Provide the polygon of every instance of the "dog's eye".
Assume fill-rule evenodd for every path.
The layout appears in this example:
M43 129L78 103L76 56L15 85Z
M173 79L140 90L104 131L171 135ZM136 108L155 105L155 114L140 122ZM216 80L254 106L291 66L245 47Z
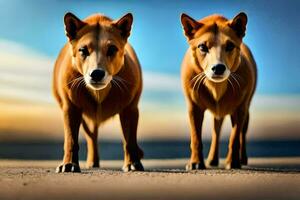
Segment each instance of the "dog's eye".
M89 56L89 52L87 46L85 46L80 48L79 47L79 51L82 57L85 58L88 56Z
M235 47L235 46L232 42L228 42L226 45L225 49L227 52L231 52Z
M205 44L201 44L197 46L199 47L197 48L199 48L201 52L208 53L209 49L208 48Z
M112 57L117 53L118 49L115 45L110 45L108 48L107 52L107 56L110 57Z

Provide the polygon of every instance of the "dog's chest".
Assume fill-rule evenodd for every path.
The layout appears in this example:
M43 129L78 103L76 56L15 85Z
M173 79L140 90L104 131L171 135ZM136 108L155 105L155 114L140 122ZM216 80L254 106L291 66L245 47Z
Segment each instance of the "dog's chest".
M125 93L121 93L112 89L102 100L101 96L90 96L87 101L89 103L85 105L83 105L83 112L85 116L99 123L104 121L114 116L115 115L120 113L129 104L131 100L131 96L127 94L125 96Z
M225 103L221 101L217 101L219 102L216 102L207 107L208 110L213 113L214 117L215 117L219 119L229 114L232 114L234 112L235 108L235 106L229 103Z
M242 98L242 94L233 93L230 88L227 88L223 95L221 97L217 98L216 97L213 93L211 93L207 90L203 90L199 92L196 98L194 99L200 107L204 110L208 109L209 111L213 113L215 117L220 118L233 113L237 108L240 103Z

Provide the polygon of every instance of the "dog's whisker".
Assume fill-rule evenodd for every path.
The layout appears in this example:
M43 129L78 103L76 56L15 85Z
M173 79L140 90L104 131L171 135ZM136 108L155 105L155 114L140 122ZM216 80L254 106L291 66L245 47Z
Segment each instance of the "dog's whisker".
M77 78L72 80L72 81L69 82L70 85L71 83L70 90L75 90L73 91L77 92L77 89L75 88L77 88L79 83L83 81L84 81L83 77L79 76L81 77L77 77Z
M203 73L201 73L197 75L197 78L194 82L193 89L192 88L193 96L195 91L196 91L195 88L197 87L197 92L199 90L202 80L205 79L205 74ZM194 76L193 80L195 78Z
M234 93L234 88L230 80L230 79L229 77L228 82L230 85Z
M207 80L206 77L203 82L203 84L205 84Z
M236 87L235 89L233 82L230 80L231 76L230 78L229 76L228 81L230 84L233 90L234 96L236 93Z
M112 82L123 94L124 92L122 88L118 83L116 80L112 79Z
M67 85L69 85L74 82L81 79L82 78L84 77L80 76L76 78L67 83Z
M193 92L194 93L196 85L197 85L198 79L198 75L193 78L197 77L197 78L194 82L192 90Z
M122 79L118 79L124 86L124 88L125 86L127 90L129 90L128 85L129 84L131 83L127 81L121 78ZM126 83L127 83L127 84L126 85Z
M74 84L76 84L77 79L76 81L76 79L70 82L71 83L72 83L70 87L71 90L73 90Z
M75 80L72 84L70 88L72 90L74 90L76 85L77 85L79 80Z
M189 82L191 86L194 82L195 85L195 81L199 78L197 77L201 76L201 74L197 74L196 76L194 76Z
M194 92L195 90L195 88L200 80L201 80L204 75L204 73L202 74L203 73L199 74L196 76L197 79L194 81L193 90ZM194 77L194 78L195 78L195 77Z
M118 88L123 94L123 90L122 89L116 80L112 79L114 80L112 80L114 84L118 87Z
M204 72L202 72L200 73L195 76L190 80L190 84L193 84L191 83L195 82L195 80L198 80L196 79L204 75Z
M132 84L132 83L126 80L119 76L114 76L114 78L119 80L127 84Z
M128 93L129 89L126 84L125 82L124 84L124 81L127 82L125 80L123 81L122 77L121 79L119 79L114 77L113 79L121 85L123 85L124 88Z
M198 74L191 79L190 81L192 84L195 80L196 79L203 74L201 73L199 74Z
M233 73L231 76L233 79L237 84L239 88L240 90L241 88L241 86L239 82L235 76L234 75Z
M205 75L204 75L202 76L201 77L201 78L198 84L197 91L199 91L199 89L201 85L201 84L205 78Z
M80 92L82 92L82 90L86 85L84 79L81 79L80 84Z
M75 92L79 94L79 90L80 84L81 81L79 80L75 87L76 87L75 90Z
M240 80L241 83L245 82L244 81L243 77L236 73L233 73L233 74L236 78Z
M78 93L81 94L83 86L84 86L84 81L85 80L81 79L78 84L78 91L79 89Z

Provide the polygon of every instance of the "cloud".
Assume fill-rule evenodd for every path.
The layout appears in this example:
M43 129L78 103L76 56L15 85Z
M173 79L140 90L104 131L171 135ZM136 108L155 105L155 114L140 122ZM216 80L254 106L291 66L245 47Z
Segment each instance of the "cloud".
M262 95L256 94L258 95L255 95L253 100L252 103L253 110L256 111L270 112L274 111L287 112L295 112L299 113L300 111L300 95L295 94L291 95Z
M178 74L178 76L166 74L154 72L145 72L143 76L144 80L145 90L164 91L175 91L177 92L181 90L181 82L179 76Z
M52 75L53 61L48 57L38 53L27 47L17 43L10 41L4 40L0 40L0 71L1 69L0 78L0 98L4 99L23 100L35 102L52 102L52 99L50 91L50 84Z
M37 52L21 44L12 41L4 40L0 40L0 57L1 61L0 66L1 69L12 70L19 70L23 71L27 70L31 72L32 71L33 71L37 73L43 72L41 73L49 72L51 66L53 65L53 61L48 57Z

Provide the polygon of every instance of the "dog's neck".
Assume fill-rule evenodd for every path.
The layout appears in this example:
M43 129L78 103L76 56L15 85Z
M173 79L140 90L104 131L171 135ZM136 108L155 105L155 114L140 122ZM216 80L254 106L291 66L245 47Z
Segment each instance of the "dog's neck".
M101 104L107 96L109 92L110 91L112 86L111 87L111 83L109 83L106 88L99 90L94 90L88 87L88 90L91 96L93 96L93 97L98 104Z
M211 94L215 101L217 102L222 98L225 93L227 89L228 85L227 81L222 82L220 83L216 83L209 80L208 80L206 81L205 82L205 86L206 86L208 90Z

